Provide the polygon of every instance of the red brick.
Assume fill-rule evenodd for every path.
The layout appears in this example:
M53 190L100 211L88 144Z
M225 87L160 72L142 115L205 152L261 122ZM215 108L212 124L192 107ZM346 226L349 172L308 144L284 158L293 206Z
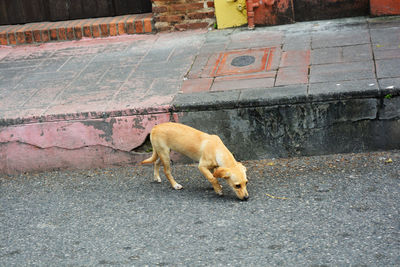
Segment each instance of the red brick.
M66 29L65 27L61 27L59 28L58 29L58 39L61 40L67 40Z
M26 25L19 25L15 30L14 28L16 40L17 44L24 44L25 42L25 36L24 32L26 27Z
M145 20L144 18L144 29L145 33L151 33L153 31L152 28L152 19L150 19L146 18Z
M136 17L135 15L131 15L130 17L129 15L126 21L126 32L129 34L134 34L135 32L135 21Z
M33 43L33 34L31 30L28 30L24 32L25 35L25 39L26 43L31 44L29 43Z
M26 43L32 43L34 42L33 31L34 29L38 28L40 24L38 23L30 23L25 25L27 26L24 29L25 33L25 37Z
M126 23L125 23L127 19L129 16L125 15L127 16L121 16L117 17L116 24L118 32L117 34L120 35L126 34Z
M49 29L50 39L51 40L58 40L58 29L54 27L53 27Z
M25 35L23 31L18 31L20 32L16 32L16 37L18 45L19 44L24 44L25 42Z
M33 41L37 43L41 43L42 41L42 37L41 30L45 27L47 23L38 23L34 25L36 26L32 26L31 28L33 36Z
M179 24L175 25L175 28L179 30L184 30L195 29L206 28L210 25L206 22L197 22L195 23L189 23Z
M210 12L197 12L189 13L188 16L189 19L196 19L213 18L215 16L213 11L208 11Z
M198 92L209 91L214 79L212 78L200 78L198 79L191 79L183 81L183 83L181 89L183 93L191 93Z
M50 41L50 34L48 29L43 29L41 32L41 36L42 42L46 42Z
M8 35L9 44L14 45L18 44L17 43L16 41L16 37L14 32L10 32L6 35Z
M117 27L115 23L111 23L107 26L109 26L109 36L116 36L118 32L117 31Z
M81 20L73 20L75 21L67 22L66 29L67 35L67 39L70 40L79 39L76 37L75 28L76 26L81 23Z
M74 32L75 38L79 40L80 39L82 39L83 35L82 31L82 27L78 25L74 27Z
M15 32L20 26L18 25L15 25L6 27L3 28L2 26L2 33L6 34L7 40L8 40L8 44L13 45L17 44L16 43L16 39Z
M76 40L77 39L82 39L83 35L83 25L85 25L86 21L87 20L77 20L77 23L75 24L73 28L74 28L74 32Z
M88 21L85 21L84 25L83 23L83 35L84 37L88 37L91 38L92 36L92 32L91 25Z
M38 29L34 29L36 30L33 30L33 35L34 41L38 43L41 42L42 42L41 33L42 32Z
M202 2L200 3L192 3L186 4L186 11L190 11L202 9L204 8L204 3Z
M167 15L163 16L159 16L154 19L158 22L180 22L184 20L185 18L185 16L183 15Z
M212 1L208 1L207 3L207 7L211 8L214 7L214 2Z
M126 25L124 21L120 21L117 23L118 33L120 35L126 34Z
M68 40L73 40L75 39L74 28L72 27L67 27L66 30L66 36Z
M204 7L204 3L181 3L183 4L179 4L169 5L168 7L169 11L177 12L179 11L184 12L197 10L205 8Z
M140 20L136 20L135 23L135 32L138 33L143 33L143 27L144 29L143 24L143 22L141 18Z
M109 23L109 32L110 36L114 36L118 35L117 26L117 22L119 19L118 17L114 17Z
M0 36L0 45L8 45L8 42L7 33L1 33Z
M126 23L126 32L129 34L134 34L135 32L134 22L132 21L130 21Z
M108 24L107 23L104 23L100 24L101 37L106 37L110 36L108 28Z
M93 38L97 38L100 37L100 30L99 25L100 24L94 23L91 28L92 28L92 34Z
M0 26L0 45L8 45L8 32L14 27L10 26Z
M185 12L187 11L186 4L174 4L176 5L172 5L168 6L168 11L171 12Z

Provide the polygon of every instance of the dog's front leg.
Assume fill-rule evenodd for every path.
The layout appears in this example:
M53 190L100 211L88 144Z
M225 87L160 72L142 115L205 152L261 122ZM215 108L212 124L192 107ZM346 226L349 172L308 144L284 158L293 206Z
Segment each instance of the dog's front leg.
M215 191L218 195L223 195L222 188L217 179L217 178L214 177L208 168L200 165L198 167L200 171L208 180L212 185Z

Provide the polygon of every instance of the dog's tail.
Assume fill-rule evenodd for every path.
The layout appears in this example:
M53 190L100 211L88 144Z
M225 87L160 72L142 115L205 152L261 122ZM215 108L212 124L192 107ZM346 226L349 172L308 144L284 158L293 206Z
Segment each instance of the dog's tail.
M144 164L153 163L157 160L158 156L156 152L155 151L154 149L153 152L153 153L151 157L142 161L141 164Z

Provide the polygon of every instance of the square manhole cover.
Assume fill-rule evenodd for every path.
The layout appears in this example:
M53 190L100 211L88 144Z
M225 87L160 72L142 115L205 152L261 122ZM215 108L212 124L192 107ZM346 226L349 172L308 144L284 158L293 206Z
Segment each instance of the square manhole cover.
M210 75L211 77L215 77L231 75L245 74L258 73L262 73L270 70L273 54L276 48L261 48L259 49L251 49L231 51L219 53L217 59Z

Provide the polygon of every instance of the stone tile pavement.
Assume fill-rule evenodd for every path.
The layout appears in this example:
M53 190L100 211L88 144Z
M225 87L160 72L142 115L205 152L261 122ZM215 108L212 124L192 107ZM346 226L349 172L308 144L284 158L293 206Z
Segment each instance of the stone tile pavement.
M108 112L171 105L176 94L209 91L242 90L253 88L278 89L286 85L305 84L309 93L311 87L330 88L331 83L337 84L336 90L340 91L342 82L365 84L376 89L398 85L400 77L400 20L396 17L386 19L355 18L329 21L319 21L272 27L260 27L253 31L243 28L209 32L199 31L113 38L97 40L9 48L4 46L0 50L0 119L4 120L54 116L68 113L73 114L89 112Z

